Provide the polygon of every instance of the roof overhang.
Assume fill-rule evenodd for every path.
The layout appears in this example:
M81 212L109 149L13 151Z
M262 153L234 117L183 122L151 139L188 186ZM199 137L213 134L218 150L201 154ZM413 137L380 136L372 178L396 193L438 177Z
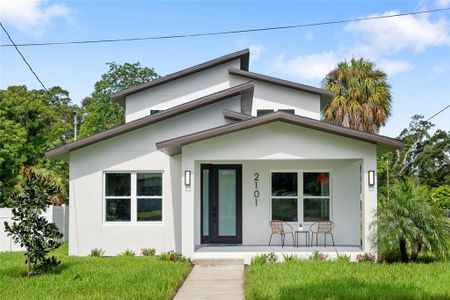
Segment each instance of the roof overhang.
M305 117L282 112L275 112L264 116L251 118L243 121L203 131L156 143L157 149L172 155L180 154L182 146L208 139L224 135L242 130L278 121L284 122L300 126L346 137L371 143L377 145L377 152L382 153L402 148L404 143L396 139L380 135L365 132L313 119Z
M310 93L315 94L320 96L320 105L321 109L327 105L332 99L334 95L334 93L328 90L298 83L277 78L261 74L250 72L247 70L232 68L228 70L229 74L267 83L268 83L288 88Z
M162 77L140 85L120 91L111 95L111 96L117 103L123 107L125 106L125 100L126 96L167 83L171 82L180 78L191 75L216 66L239 59L240 61L240 69L248 71L249 67L249 61L250 53L248 48L243 50L228 54L218 58L193 66Z
M104 140L118 136L129 132L170 118L186 112L236 96L241 95L241 102L252 95L254 86L252 82L247 82L194 100L187 102L166 110L160 112L154 115L150 115L124 124L122 125L88 137L62 146L51 150L45 153L46 158L54 158L67 159L67 153L71 151L77 150Z

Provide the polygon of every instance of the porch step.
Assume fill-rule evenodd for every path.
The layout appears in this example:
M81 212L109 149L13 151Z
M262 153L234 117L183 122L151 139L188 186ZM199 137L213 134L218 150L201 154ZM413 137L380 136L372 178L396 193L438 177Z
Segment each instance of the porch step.
M223 265L230 266L240 266L244 264L244 260L242 259L197 259L193 260L193 265L206 266L225 266Z

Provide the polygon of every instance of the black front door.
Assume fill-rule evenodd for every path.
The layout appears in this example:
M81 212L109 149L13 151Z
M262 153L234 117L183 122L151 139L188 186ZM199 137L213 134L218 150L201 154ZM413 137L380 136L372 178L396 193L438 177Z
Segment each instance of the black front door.
M242 165L223 165L201 164L201 243L221 243L242 244Z

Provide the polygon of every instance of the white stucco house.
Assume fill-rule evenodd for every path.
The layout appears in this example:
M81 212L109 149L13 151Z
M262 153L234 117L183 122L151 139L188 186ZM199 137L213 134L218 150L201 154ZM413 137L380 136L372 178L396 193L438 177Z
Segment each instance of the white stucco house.
M266 251L287 251L308 253L317 248L294 247L288 238L285 247L281 248L279 238L274 237L272 246L268 246L271 229L268 222L274 219L286 221L296 229L300 223L306 228L316 221L331 220L335 225L333 231L336 247L319 248L334 253L338 251L357 253L369 251L369 226L377 207L376 175L376 154L400 148L404 145L396 139L346 128L321 121L321 110L332 98L330 91L249 72L249 50L245 49L180 71L113 95L114 100L125 108L126 124L46 152L48 158L68 160L70 164L70 216L69 255L88 255L93 248L103 248L107 255L115 255L127 249L155 248L158 252L174 250L192 258L227 257L243 257Z

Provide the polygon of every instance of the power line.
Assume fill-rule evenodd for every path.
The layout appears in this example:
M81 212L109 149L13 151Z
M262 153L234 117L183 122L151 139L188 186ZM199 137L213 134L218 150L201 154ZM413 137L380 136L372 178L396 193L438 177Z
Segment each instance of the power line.
M21 52L18 47L14 42L10 35L6 29L3 25L1 21L0 24L0 25L3 30L6 34L9 39L16 50L21 57L24 62L28 67L33 74L41 85L42 85L43 89L48 93L48 91L47 89L39 77L28 62L24 56Z
M448 105L433 115L424 121L428 121L435 117L447 109L450 108L450 104Z
M267 31L282 30L298 28L313 27L345 23L355 22L384 19L413 15L425 14L446 11L450 10L450 7L446 8L426 10L380 16L375 16L359 18L320 22L281 26L258 28L221 31L186 34L160 36L142 37L121 38L107 39L88 40L55 42L33 43L27 43L17 44L17 46L25 47L30 46L44 46L59 45L82 44L107 43L140 41L151 40L173 39L182 38L224 35L245 33ZM14 44L1 44L0 47L10 47L15 46Z

